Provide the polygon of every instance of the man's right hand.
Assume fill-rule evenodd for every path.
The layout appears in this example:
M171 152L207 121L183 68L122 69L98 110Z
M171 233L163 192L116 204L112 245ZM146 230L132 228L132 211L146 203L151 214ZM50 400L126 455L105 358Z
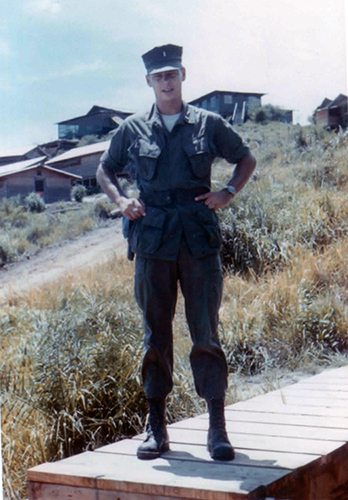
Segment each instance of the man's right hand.
M132 221L144 216L146 212L145 209L145 205L142 200L136 198L132 198L120 197L118 204L122 215Z

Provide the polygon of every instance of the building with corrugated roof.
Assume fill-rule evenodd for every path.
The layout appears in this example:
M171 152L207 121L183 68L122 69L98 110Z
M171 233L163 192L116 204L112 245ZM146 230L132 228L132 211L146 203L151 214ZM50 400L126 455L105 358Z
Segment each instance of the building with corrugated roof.
M314 113L315 121L317 125L330 129L335 129L341 126L343 128L347 128L348 124L348 100L347 96L343 94L339 94L334 100L332 100L325 98L321 104L317 107Z
M51 158L57 155L76 147L78 142L77 140L55 140L46 143L40 144L29 149L25 147L12 148L8 150L0 150L0 165L6 165L44 156Z
M50 203L58 201L66 201L70 200L70 192L73 184L81 181L81 177L49 166L45 165L46 155L39 157L3 166L0 166L0 199L8 198L19 195L22 200L32 192L38 193L46 203Z
M102 136L117 128L124 119L132 114L131 112L116 110L110 108L106 108L94 105L86 115L81 116L63 121L58 123L58 135L59 139L72 139L76 138L80 139L84 136L89 135L93 135Z
M250 107L261 107L261 97L266 94L262 93L254 93L230 91L224 91L216 90L191 101L190 104L219 114L230 121L233 125L239 125L245 122L247 117L247 112Z
M97 189L96 173L100 160L101 156L106 149L108 149L111 140L109 140L73 149L49 160L45 164L72 174L80 176L83 184L90 192Z

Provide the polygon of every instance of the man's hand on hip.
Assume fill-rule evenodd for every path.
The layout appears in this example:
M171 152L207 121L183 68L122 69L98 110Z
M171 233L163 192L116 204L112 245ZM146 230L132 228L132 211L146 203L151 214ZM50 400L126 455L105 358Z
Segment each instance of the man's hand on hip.
M211 191L195 198L196 201L202 201L211 209L215 211L228 205L231 201L234 196L225 189L218 191Z

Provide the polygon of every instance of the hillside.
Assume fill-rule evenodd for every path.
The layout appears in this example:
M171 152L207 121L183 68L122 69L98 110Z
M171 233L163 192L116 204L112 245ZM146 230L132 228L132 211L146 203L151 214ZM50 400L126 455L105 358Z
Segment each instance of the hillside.
M133 296L133 264L125 259L125 245L120 235L120 220L110 221L104 201L60 214L29 214L16 204L8 202L0 222L0 238L9 260L0 272L7 289L15 289L3 300L0 314L2 427L6 493L13 500L25 499L25 469L40 462L57 459L132 435L142 429L147 411L140 374L143 339L142 319ZM231 403L278 387L326 367L348 364L348 328L348 132L328 133L320 129L275 123L260 125L249 123L238 129L259 161L257 171L246 187L220 215L223 238L222 258L225 270L224 296L220 314L220 336L228 360L230 384L226 402ZM191 342L185 321L183 300L179 297L175 325L175 386L168 402L168 420L172 422L205 410L195 392L188 357ZM224 185L231 172L231 166L218 160L214 169L213 190Z
M106 261L115 255L126 252L126 243L122 234L121 219L116 219L106 227L97 228L73 240L66 240L59 244L44 248L29 258L4 266L0 270L1 289L0 294L0 305L4 305L9 299L13 300L19 294L34 288L47 285L83 268L90 267Z

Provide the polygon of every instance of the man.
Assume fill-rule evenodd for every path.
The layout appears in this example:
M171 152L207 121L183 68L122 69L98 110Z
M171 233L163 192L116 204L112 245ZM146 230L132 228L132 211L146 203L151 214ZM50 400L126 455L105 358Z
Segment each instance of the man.
M182 84L187 74L181 62L183 48L173 45L165 45L151 50L142 56L147 71L146 82L154 91L156 101L149 113L133 115L124 121L113 136L109 150L104 153L97 171L97 181L113 202L117 204L129 226L128 239L130 259L135 253L135 297L143 313L145 334L145 350L142 368L143 383L149 406L146 440L138 447L137 456L141 459L156 458L169 449L165 415L165 399L172 389L173 353L172 325L177 297L177 285L179 281L185 301L185 311L193 343L190 358L197 394L206 400L209 413L208 449L213 459L230 460L234 458L234 451L227 437L224 413L224 401L227 384L227 363L218 338L218 315L222 292L222 273L219 255L221 239L216 210L227 205L248 181L256 165L254 158L230 125L218 115L188 105L182 101ZM222 157L236 166L228 185L220 191L211 191L211 165L215 157ZM116 175L126 171L136 179L140 198L128 198L119 185Z

